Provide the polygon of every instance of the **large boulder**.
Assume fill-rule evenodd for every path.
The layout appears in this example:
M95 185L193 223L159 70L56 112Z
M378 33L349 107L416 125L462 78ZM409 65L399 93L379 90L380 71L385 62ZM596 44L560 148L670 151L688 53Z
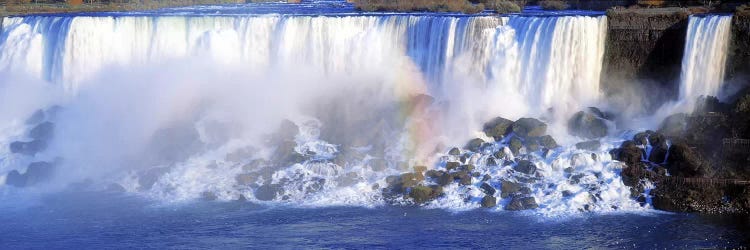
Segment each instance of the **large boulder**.
M637 146L633 141L626 141L622 143L620 148L616 150L614 155L616 159L627 164L629 166L634 166L639 165L643 158L643 150Z
M484 142L483 140L479 138L476 138L469 141L464 148L468 149L470 151L475 152L479 152Z
M38 184L48 180L52 177L54 169L53 164L48 162L34 162L29 164L25 173L23 174L15 170L8 173L6 177L6 184L18 187L26 187Z
M514 122L511 128L513 133L521 137L540 137L546 134L547 126L546 124L542 122L537 119L531 118L521 118Z
M494 195L496 192L496 190L489 184L485 182L480 186L480 187L485 194L490 195Z
M520 191L522 187L520 184L514 182L506 181L502 181L501 184L501 198L506 198Z
M488 208L495 207L497 203L497 201L496 197L489 195L487 195L483 197L481 201L481 206L485 208Z
M523 141L521 141L517 136L516 138L515 136L511 138L509 142L509 148L514 155L518 155L520 153L520 149L523 148Z
M11 153L15 153L27 155L31 155L32 156L46 149L47 147L47 142L42 140L35 140L27 142L18 141L12 142L9 146Z
M688 115L683 113L674 114L669 116L663 120L660 126L659 131L661 133L668 136L680 136L684 134L687 130L688 125Z
M667 160L667 165L666 167L670 174L674 176L691 177L699 176L705 173L707 166L705 166L698 153L693 150L686 144L682 142L677 142L669 148L669 154Z
M255 198L262 201L270 201L275 199L275 198L283 193L283 188L281 185L277 184L266 184L268 185L263 185L257 188L254 192Z
M43 122L34 127L33 129L29 131L29 137L35 140L42 140L47 141L52 138L54 130L54 124L50 122Z
M438 186L424 186L420 185L412 188L408 196L413 199L415 203L420 204L433 200L442 195L443 193L442 187Z
M535 200L534 197L528 197L516 196L514 197L513 197L510 203L506 206L505 210L516 211L523 210L534 209L538 207L538 205Z
M515 168L516 171L526 174L530 175L534 175L536 173L537 167L531 162L527 160L520 160L517 164Z
M484 124L483 131L487 136L492 137L497 141L501 140L510 130L510 128L513 124L513 121L500 117L498 117Z
M553 137L549 135L546 135L539 138L539 143L544 147L548 149L553 149L558 147L558 145L554 138Z
M600 138L606 136L608 132L608 128L604 118L600 116L602 112L594 112L590 109L586 111L580 111L575 114L569 119L568 124L568 130L570 134L581 137L591 139L595 139Z

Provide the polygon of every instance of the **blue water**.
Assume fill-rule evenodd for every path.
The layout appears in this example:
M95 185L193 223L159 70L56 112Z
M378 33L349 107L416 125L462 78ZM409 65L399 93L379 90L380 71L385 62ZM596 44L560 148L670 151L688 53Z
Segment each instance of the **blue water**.
M577 216L557 218L541 218L531 213L474 211L457 213L447 211L408 207L381 207L372 209L343 207L313 208L271 207L243 202L210 202L204 201L176 204L165 204L131 196L103 193L68 193L45 196L31 204L16 207L6 201L0 214L0 246L8 249L31 248L282 248L290 249L311 248L528 248L575 249L594 247L613 248L673 248L736 247L750 244L750 219L745 217L707 216L655 212L643 214L584 214Z

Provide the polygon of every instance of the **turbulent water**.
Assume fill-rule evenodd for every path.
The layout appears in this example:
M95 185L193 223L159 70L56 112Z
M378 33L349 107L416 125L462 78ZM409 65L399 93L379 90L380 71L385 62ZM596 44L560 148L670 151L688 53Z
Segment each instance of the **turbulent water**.
M511 16L411 15L289 15L283 14L223 15L185 15L177 13L140 13L135 15L53 16L5 17L0 38L0 120L0 174L23 169L32 161L48 161L57 164L54 181L34 188L48 193L78 182L100 188L116 183L131 193L171 202L213 197L224 201L244 198L259 202L258 190L272 185L280 194L268 202L315 206L347 205L371 207L386 203L380 188L387 186L386 177L408 171L414 164L443 169L451 145L459 146L476 136L492 141L480 132L483 123L498 115L513 120L523 117L538 117L550 125L549 132L564 146L544 154L530 154L541 176L529 193L540 204L538 211L550 215L584 211L641 211L650 205L634 201L619 175L622 164L611 159L608 151L633 133L613 132L603 140L602 150L592 152L571 146L582 139L568 135L564 124L573 113L593 105L605 105L599 86L607 27L605 15L515 15ZM727 17L691 17L683 71L682 95L687 98L699 93L714 93L721 82L726 51ZM459 210L477 208L484 193L478 188L483 175L491 175L493 184L523 178L512 171L512 165L496 166L485 164L491 152L475 154L469 160L480 174L469 186L448 185L444 196L426 206ZM54 123L54 137L41 153L32 154L11 153L7 144L34 139L27 131L44 120ZM294 158L279 152L290 147L305 159ZM508 141L493 142L493 150L507 150ZM300 130L284 131L285 119L291 120ZM29 123L28 118L40 109L41 118ZM434 97L434 101L418 101L421 93ZM4 186L5 192L21 192Z
M702 95L709 95L716 96L719 92L725 76L725 70L729 49L732 16L725 16L712 15L708 16L691 16L689 20L685 49L682 62L682 68L680 90L680 100L693 100Z

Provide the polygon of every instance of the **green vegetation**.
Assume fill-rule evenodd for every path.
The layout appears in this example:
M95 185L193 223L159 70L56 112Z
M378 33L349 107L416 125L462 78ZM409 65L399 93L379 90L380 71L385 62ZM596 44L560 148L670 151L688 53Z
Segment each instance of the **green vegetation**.
M0 16L19 15L46 13L90 12L125 11L151 10L155 9L171 7L178 7L196 5L225 4L244 3L244 0L10 0L0 7Z
M367 11L387 11L402 12L419 11L442 12L452 12L475 13L481 12L484 8L484 5L478 4L473 4L466 0L414 0L410 1L396 0L358 0L354 2L356 9Z
M746 17L750 17L750 4L745 4L741 5L736 8L735 15L740 16Z
M518 3L507 0L480 0L479 3L484 5L486 9L493 10L499 14L505 14L510 13L521 12L522 8ZM525 2L522 3L525 5Z
M355 0L354 3L356 8L363 11L383 11L406 12L422 11L437 12L459 12L471 14L480 12L486 9L495 11L501 14L516 12L520 12L523 6L519 3L525 4L525 1L495 0L474 0L470 1L466 0L413 0L409 1L405 0Z
M564 10L569 8L569 6L566 1L556 0L543 0L545 1L540 1L538 2L540 6L541 7L546 10Z

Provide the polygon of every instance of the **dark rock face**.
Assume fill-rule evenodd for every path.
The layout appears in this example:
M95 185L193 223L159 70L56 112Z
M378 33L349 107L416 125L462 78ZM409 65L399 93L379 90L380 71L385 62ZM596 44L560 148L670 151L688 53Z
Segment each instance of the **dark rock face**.
M541 146L542 146L548 149L553 149L558 147L558 145L554 138L549 135L545 135L540 138L539 139Z
M575 145L578 149L594 151L599 150L600 146L601 148L601 143L597 140L593 140L591 141L587 141L578 143Z
M484 142L483 140L479 138L476 138L471 140L466 144L465 148L473 152L479 152L481 147Z
M505 210L516 211L523 210L534 209L538 207L538 205L533 197L526 197L517 196L513 197L510 203L506 206Z
M750 76L750 64L746 63L750 61L750 16L734 15L732 22L731 42L729 56L727 66L727 73L730 78L742 76Z
M486 183L482 183L482 185L480 187L483 191L485 194L490 195L494 195L496 191L491 185L485 182Z
M603 113L596 108L585 111L580 111L575 114L569 119L568 124L568 130L570 134L581 137L589 139L595 139L603 137L607 135L608 129L607 125L603 117Z
M481 203L482 207L487 208L495 207L497 203L497 199L493 196L489 195L487 195L482 198Z
M624 162L629 166L638 166L642 159L643 154L643 150L637 147L633 141L625 141L618 150L615 150L615 159Z
M263 185L257 188L254 192L256 199L263 201L269 201L273 200L279 195L283 193L283 189L281 185L275 184L269 184L267 185Z
M51 179L54 172L54 167L52 163L44 162L34 162L29 164L25 173L23 174L15 170L11 171L6 177L6 184L18 187L26 187L35 185Z
M435 199L443 194L442 187L438 186L421 186L421 185L411 189L409 196L413 199L415 203L420 204L430 201Z
M534 175L535 174L537 169L535 165L531 162L526 160L520 160L515 168L516 171L526 174L530 175Z
M496 140L500 140L510 131L510 127L513 125L513 121L500 117L498 117L484 124L483 131L487 136L492 137Z
M606 93L614 93L629 88L625 83L630 84L637 82L656 82L643 87L647 89L658 89L674 97L678 91L675 79L679 79L682 58L687 30L687 21L689 14L679 11L667 12L631 11L625 10L608 12L608 29L602 74L602 86ZM638 81L645 78L651 81ZM659 103L653 103L654 106Z
M546 124L536 119L532 118L520 118L511 126L512 132L519 136L524 138L527 137L540 137L546 135L547 126Z
M665 135L670 136L679 136L687 131L688 115L683 113L677 113L679 114L674 114L667 117L660 125L659 132Z
M510 196L512 194L514 194L520 191L522 187L520 184L514 182L506 181L502 181L501 186L501 196L502 198L506 198Z
M667 160L667 169L671 175L686 177L692 177L699 176L706 172L703 161L699 158L699 154L693 150L687 145L685 143L679 142L672 146L669 151L669 156Z

